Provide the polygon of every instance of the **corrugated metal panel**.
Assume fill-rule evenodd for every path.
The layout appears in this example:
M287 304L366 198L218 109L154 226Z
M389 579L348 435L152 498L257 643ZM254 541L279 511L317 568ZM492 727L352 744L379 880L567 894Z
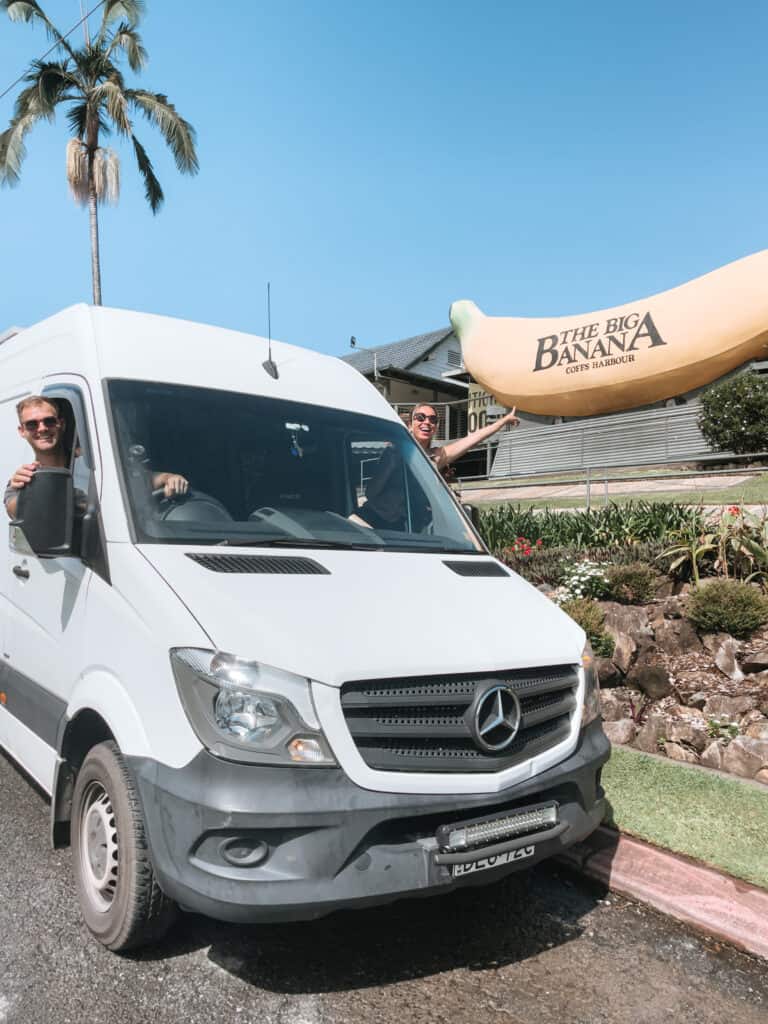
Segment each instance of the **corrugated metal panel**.
M688 460L713 455L699 429L697 419L700 409L698 402L682 406L620 414L564 424L528 427L524 430L510 431L501 436L490 478L502 478L539 472Z

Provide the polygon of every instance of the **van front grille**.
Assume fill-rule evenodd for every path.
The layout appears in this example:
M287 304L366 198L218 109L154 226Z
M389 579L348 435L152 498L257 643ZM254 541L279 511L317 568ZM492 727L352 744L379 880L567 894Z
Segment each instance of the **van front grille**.
M490 674L359 681L346 683L341 690L341 705L349 732L366 764L380 770L434 772L498 772L545 751L563 740L570 733L571 719L577 704L578 671L574 666L556 666ZM500 684L517 695L520 711L519 729L509 745L499 752L490 752L482 747L475 732L474 710L487 692Z

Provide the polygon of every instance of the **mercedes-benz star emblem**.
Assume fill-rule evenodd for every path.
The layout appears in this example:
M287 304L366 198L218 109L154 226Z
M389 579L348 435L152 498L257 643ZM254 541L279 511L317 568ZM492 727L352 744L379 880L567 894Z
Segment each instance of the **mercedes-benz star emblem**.
M482 750L492 753L497 753L509 747L519 730L521 718L521 709L518 697L507 685L500 684L491 687L482 693L476 701L473 719L473 730L475 741Z

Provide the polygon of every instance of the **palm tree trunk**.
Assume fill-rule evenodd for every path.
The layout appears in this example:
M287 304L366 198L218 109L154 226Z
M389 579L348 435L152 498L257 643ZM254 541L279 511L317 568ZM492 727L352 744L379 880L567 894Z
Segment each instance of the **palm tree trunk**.
M95 148L89 146L88 157L88 200L90 231L93 303L93 305L102 305L98 222L98 207L96 189L93 171Z
M101 306L101 268L98 253L98 205L96 201L96 188L93 182L93 176L89 166L88 173L88 217L90 221L91 235L91 278L93 282L93 306ZM91 157L88 164L92 163Z

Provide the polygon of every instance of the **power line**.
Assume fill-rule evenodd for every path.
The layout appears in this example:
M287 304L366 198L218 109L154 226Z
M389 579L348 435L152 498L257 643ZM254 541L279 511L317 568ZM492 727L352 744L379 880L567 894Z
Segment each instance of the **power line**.
M60 37L56 41L39 59L42 61L49 55L65 40L85 22L93 14L101 7L102 7L107 0L99 0L99 2L78 21L70 30ZM9 85L0 95L0 100L6 96L8 92L21 82L25 77L26 71Z

